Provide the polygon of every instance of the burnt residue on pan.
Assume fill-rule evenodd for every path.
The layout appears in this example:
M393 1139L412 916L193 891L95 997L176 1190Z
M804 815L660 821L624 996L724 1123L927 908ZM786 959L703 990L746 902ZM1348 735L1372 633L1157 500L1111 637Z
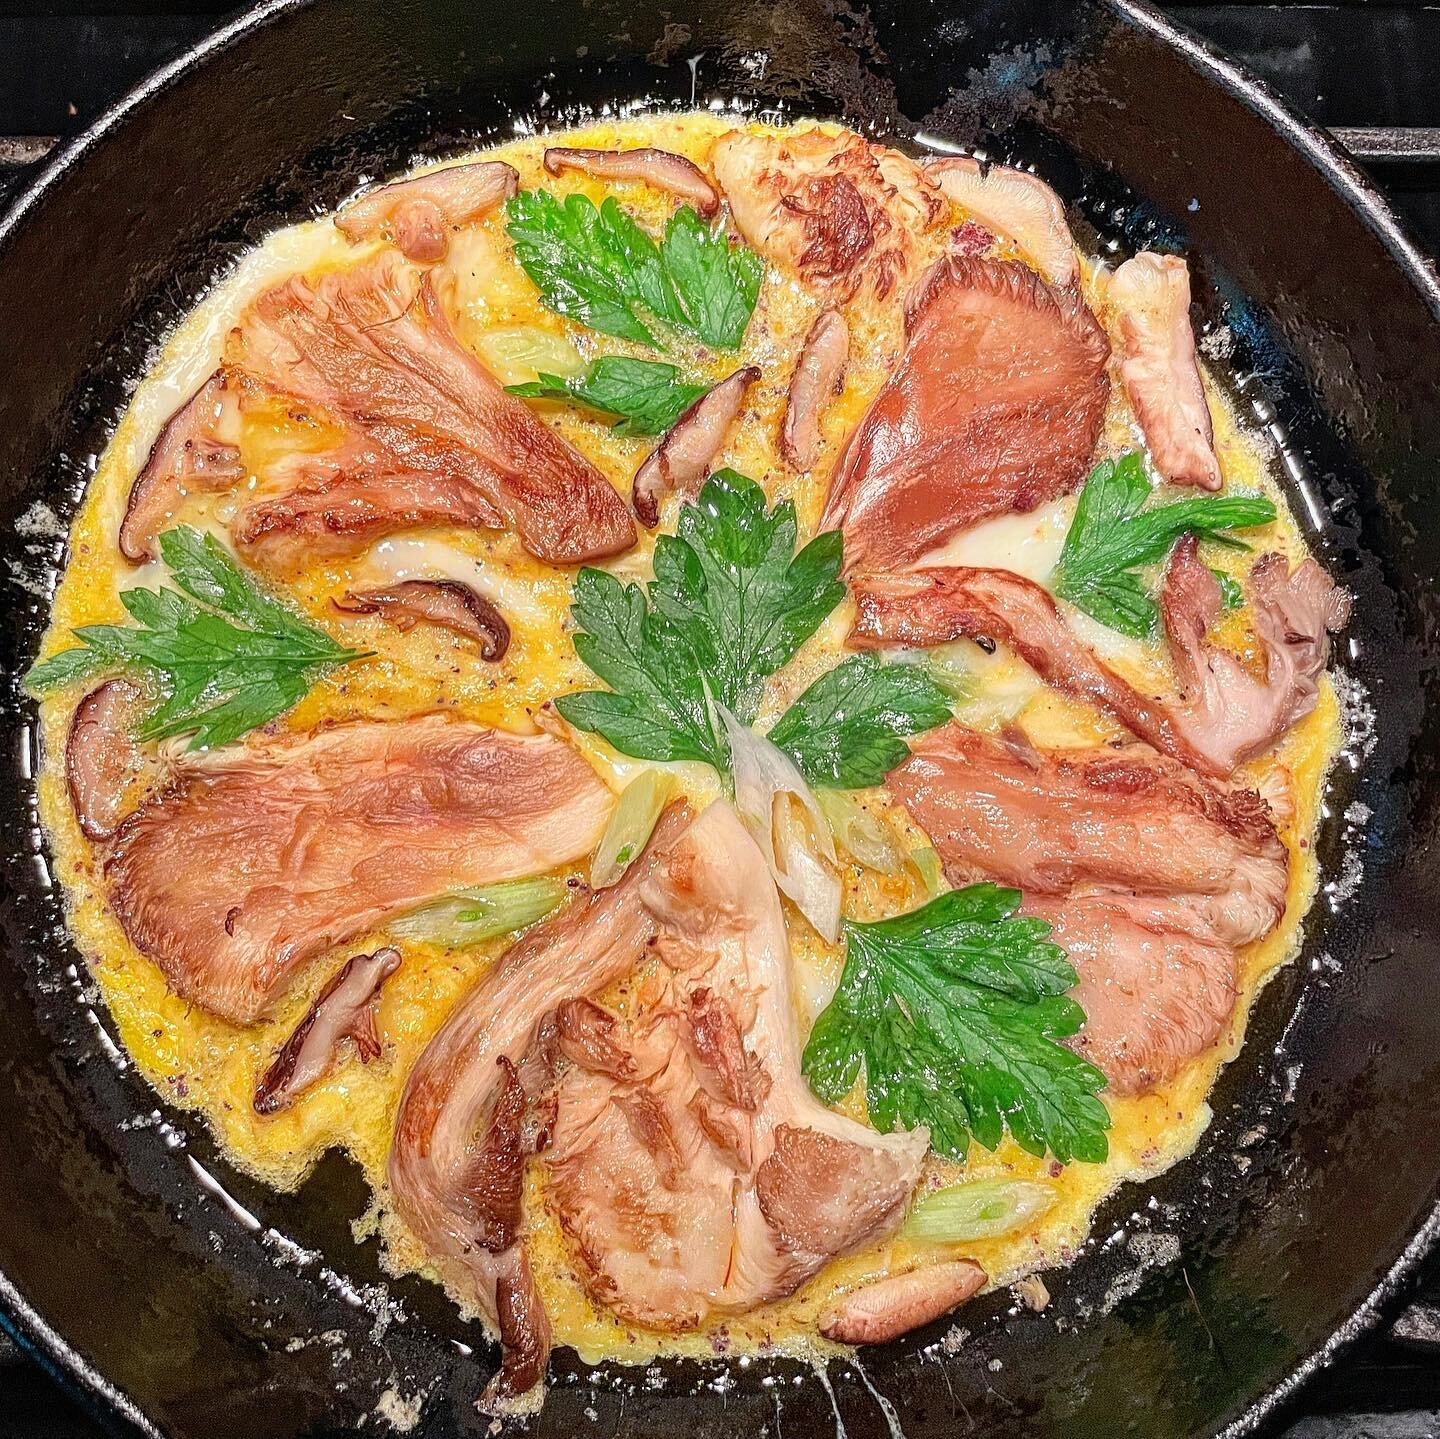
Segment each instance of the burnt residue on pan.
M1364 183L1273 102L1149 12L1126 3L911 4L792 4L542 0L484 23L464 4L311 5L288 0L240 22L62 156L0 228L0 500L4 512L5 668L13 678L34 652L69 517L148 345L184 313L207 280L268 229L340 201L366 178L608 103L730 103L843 117L918 149L940 142L1042 167L1108 244L1186 247L1211 345L1228 347L1244 402L1275 438L1317 551L1358 597L1341 660L1352 728L1319 846L1329 884L1308 918L1306 950L1259 1001L1245 1050L1211 1096L1217 1117L1196 1155L1147 1187L1121 1191L1039 1315L998 1293L907 1339L821 1373L790 1360L595 1368L557 1354L549 1401L527 1434L878 1436L1243 1433L1263 1420L1294 1380L1370 1320L1432 1236L1440 1152L1428 1101L1440 1076L1440 967L1433 963L1439 739L1435 456L1440 455L1440 294ZM123 1432L286 1436L395 1428L426 1436L488 1432L472 1405L496 1359L490 1345L423 1279L390 1280L351 1231L367 1200L357 1172L332 1155L295 1196L281 1196L226 1168L200 1128L157 1101L127 1066L68 938L34 819L29 711L12 684L0 709L17 778L3 793L5 887L0 909L0 1109L8 1160L0 1169L0 1300L13 1327Z

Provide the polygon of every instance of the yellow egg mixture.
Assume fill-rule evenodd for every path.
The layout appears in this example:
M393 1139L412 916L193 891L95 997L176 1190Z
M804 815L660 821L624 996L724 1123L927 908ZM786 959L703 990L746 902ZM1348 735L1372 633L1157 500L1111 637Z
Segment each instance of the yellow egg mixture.
M427 1040L508 941L453 951L399 942L405 961L383 990L378 1019L384 1054L366 1067L350 1052L288 1111L263 1119L251 1107L255 1082L342 956L302 974L275 1019L246 1028L204 1014L169 993L158 969L133 949L107 908L93 849L80 833L63 778L64 739L82 686L44 701L41 812L70 904L71 926L134 1061L167 1102L203 1116L233 1163L283 1189L294 1189L328 1147L348 1149L373 1184L377 1202L356 1233L379 1236L393 1272L426 1268L425 1255L386 1206L385 1165L402 1083ZM396 535L360 557L314 567L290 592L316 624L375 657L333 672L281 724L302 730L324 720L450 709L474 721L530 731L534 709L556 694L593 683L564 630L572 574L530 559L508 534L440 531ZM1239 1049L1250 1004L1268 975L1293 956L1317 879L1312 847L1325 777L1341 740L1336 697L1326 678L1316 710L1241 778L1253 783L1278 764L1290 771L1296 808L1283 833L1292 858L1288 910L1278 930L1240 953L1240 999L1225 1037L1169 1086L1144 1098L1107 1098L1113 1124L1104 1164L1073 1163L1058 1174L1007 1139L993 1155L975 1146L965 1166L929 1160L926 1183L995 1175L1052 1180L1059 1202L1020 1233L940 1251L940 1257L974 1256L998 1285L1057 1262L1085 1238L1095 1206L1121 1182L1154 1174L1190 1153L1211 1116L1205 1099L1219 1070ZM164 580L163 568L127 566L115 545L128 491L162 423L217 366L227 330L252 296L285 276L353 264L376 246L348 244L326 218L277 232L216 287L172 337L118 426L73 527L69 564L57 591L45 653L68 647L72 627L123 620L121 589ZM747 361L763 371L719 461L761 480L772 499L794 498L804 541L814 530L838 448L884 379L901 341L896 313L852 314L853 346L844 392L824 418L825 451L813 474L795 474L779 457L777 436L794 355L818 307L799 285L770 268L740 356L716 357L698 348L668 358L712 381ZM443 276L458 335L507 383L534 378L537 327L564 353L648 353L551 315L512 256L500 212L455 236ZM624 1325L589 1300L574 1274L564 1239L543 1206L539 1166L531 1164L526 1202L529 1250L556 1339L588 1358L646 1359L660 1352L713 1353L710 1333L663 1336ZM341 618L329 603L352 585L438 572L465 579L496 600L513 625L513 644L500 664L482 663L469 643L424 624L404 636L377 618ZM769 1342L798 1353L835 1347L815 1338L815 1317L840 1288L929 1257L897 1239L832 1264L792 1298L724 1322L734 1350ZM1004 653L982 673L1037 744L1093 743L1122 733L1100 715L1046 690ZM1002 564L1043 579L1056 558L1074 498L973 530L945 551L956 562ZM1226 483L1272 495L1281 517L1262 541L1299 561L1304 547L1265 456L1206 378ZM714 139L737 123L708 113L641 118L573 131L565 142L602 148L650 144L689 156L704 168ZM484 152L518 168L522 186L616 197L655 233L674 207L670 197L643 187L545 175L538 137ZM653 440L619 438L588 412L544 404L542 415L624 492ZM797 1022L805 1032L839 975L840 958L787 906L796 964ZM258 484L278 455L326 440L317 421L296 421L278 404L273 415L246 418L241 455ZM912 908L926 897L917 872L883 877L851 863L845 870L845 913L866 920ZM768 721L837 657L850 619L848 602L772 684L761 720ZM1158 649L1091 626L1084 631L1114 666L1138 681L1164 673ZM1101 453L1134 449L1137 432L1116 381ZM640 767L591 736L575 740L617 790ZM223 532L227 501L196 496L176 518ZM878 790L865 798L910 849L926 840ZM648 578L651 539L606 566L623 578ZM1244 609L1226 617L1219 638L1243 652L1254 644ZM717 792L707 770L672 766L696 800ZM1104 275L1086 265L1087 294L1102 315ZM1217 550L1212 562L1241 574L1249 558ZM347 956L383 942L378 932L347 947ZM673 500L661 528L674 528Z

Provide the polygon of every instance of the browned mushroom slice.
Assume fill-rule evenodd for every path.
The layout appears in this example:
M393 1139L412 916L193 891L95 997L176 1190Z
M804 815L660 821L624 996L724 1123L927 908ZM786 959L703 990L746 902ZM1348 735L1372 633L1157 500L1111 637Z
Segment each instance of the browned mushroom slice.
M808 289L832 303L883 300L898 295L908 283L923 253L922 238L937 226L946 208L939 190L913 160L895 150L868 142L848 130L833 134L811 129L766 136L738 131L719 137L711 154L711 167L739 233L768 260L793 270Z
M268 1116L289 1107L301 1093L324 1077L333 1064L341 1040L351 1038L362 1064L378 1057L381 1047L376 1025L376 1013L381 985L400 966L401 956L395 949L386 947L368 955L354 955L322 991L277 1054L255 1089L253 1105L257 1113Z
M887 1342L942 1316L977 1292L987 1279L984 1269L972 1260L965 1259L929 1266L876 1281L850 1292L826 1310L819 1321L822 1334L836 1342L860 1345Z
M573 170L601 180L644 183L690 202L701 215L711 218L719 208L719 195L700 169L686 158L661 149L648 147L622 151L558 147L545 149L544 166L549 175L557 175Z
M389 1163L390 1186L397 1209L439 1268L500 1330L505 1357L493 1396L522 1393L541 1378L549 1348L549 1327L531 1276L522 1236L517 1233L518 1199L512 1163L521 1142L515 1114L519 1098L513 1081L546 1016L567 999L598 992L630 971L658 934L658 926L639 896L641 889L690 819L683 804L663 814L646 848L616 885L579 901L534 928L476 981L428 1043L410 1072L400 1104Z
M259 296L230 337L230 361L262 387L320 408L345 434L337 450L291 472L289 492L268 495L240 511L233 525L238 549L268 567L289 568L297 554L351 552L381 534L427 522L512 528L526 550L550 564L578 564L630 548L636 541L635 523L613 484L503 387L456 338L438 291L428 275L417 287L413 271L391 250L313 281L296 276Z
M1009 239L1051 284L1061 287L1072 285L1079 277L1078 261L1062 202L1056 193L1039 178L1024 171L997 165L985 167L970 157L956 156L933 160L925 166L926 177L988 229Z
M92 840L109 839L123 817L129 785L141 770L141 756L130 731L142 708L142 690L124 679L111 679L83 698L72 720L66 747L66 773L70 795L82 832Z
M353 721L299 734L258 736L178 765L172 782L123 821L112 839L104 872L114 913L135 947L157 964L175 991L194 1004L240 1024L268 1015L297 969L422 904L455 891L555 869L590 853L613 810L613 797L582 758L549 736L518 736L437 714L388 721Z
M1138 895L1182 897L1210 936L1233 947L1264 937L1284 916L1289 862L1264 801L1251 789L1208 780L1144 745L1054 750L1024 749L953 723L918 739L911 756L887 778L887 785L932 840L952 883L969 883L979 876L1022 890L1027 898L1103 888L1131 899Z
M1217 1043L1230 1020L1238 995L1236 951L1197 911L1196 901L1184 896L1128 895L1102 890L1059 898L1027 896L1022 913L1050 924L1050 941L1061 946L1080 978L1069 994L1085 1012L1083 1030L1065 1042L1105 1072L1111 1095L1146 1094L1173 1080L1191 1061Z
M892 1234L903 1217L928 1141L924 1130L882 1134L819 1103L803 1078L791 991L791 951L781 901L763 854L730 805L717 800L656 860L638 893L658 929L657 958L624 1015L607 1028L607 1038L630 1062L574 1065L560 1077L550 1147L545 1152L548 1202L575 1249L578 1276L593 1298L628 1323L669 1331L692 1329L718 1314L739 1314L794 1292L831 1260Z
M1198 556L1198 539L1191 533L1177 542L1167 565L1159 609L1183 703L1176 707L1175 727L1223 773L1271 748L1290 728L1314 709L1331 652L1330 634L1348 624L1352 598L1310 557L1291 572L1285 556L1272 551L1256 559L1244 588L1263 671L1257 676L1248 660L1207 641L1206 635L1221 613L1220 585Z
M820 450L819 420L827 401L841 393L849 349L849 327L843 315L835 310L824 310L816 319L808 332L791 378L781 437L781 448L786 459L798 470L810 470Z
M1108 666L1070 626L1047 591L1032 581L1009 571L941 566L902 574L856 576L852 585L858 616L848 642L856 648L936 645L962 636L1004 641L1052 687L1107 711L1135 735L1201 773L1223 778L1267 749L1314 708L1330 651L1329 633L1347 623L1351 598L1310 558L1291 572L1283 556L1273 552L1255 561L1246 589L1264 675L1253 674L1248 661L1204 639L1220 610L1220 588L1196 554L1193 535L1178 542L1167 567L1160 608L1180 695L1173 699L1138 688Z
M119 546L124 557L137 564L154 558L154 538L173 517L180 502L189 492L227 489L245 477L238 448L232 443L238 411L234 396L227 391L224 372L216 372L164 425L131 489L125 515L119 531Z
M649 529L658 525L660 499L673 492L692 497L699 490L743 404L747 388L761 376L757 366L746 366L732 374L689 406L636 473L632 489L632 503L637 518Z
M1143 252L1122 264L1111 278L1109 293L1112 321L1119 343L1121 376L1157 470L1168 481L1214 491L1221 487L1222 477L1214 447L1213 426L1201 380L1190 313L1191 293L1188 264L1178 256Z
M519 181L516 170L503 162L478 162L438 170L407 180L384 185L345 206L335 217L335 224L352 242L389 232L406 258L424 264L442 260L448 251L449 231L480 218L515 193Z
M953 536L998 515L1024 513L1077 488L1088 474L1104 418L1109 389L1106 366L1110 351L1104 332L1073 289L1055 290L1021 263L951 255L933 264L907 297L906 350L849 440L834 472L821 527L843 529L846 569L891 570L908 566Z
M352 614L381 614L404 634L422 621L437 625L478 643L483 659L496 662L506 654L510 640L510 628L497 607L469 585L453 580L410 580L379 588L347 592L343 601L333 601L337 609Z

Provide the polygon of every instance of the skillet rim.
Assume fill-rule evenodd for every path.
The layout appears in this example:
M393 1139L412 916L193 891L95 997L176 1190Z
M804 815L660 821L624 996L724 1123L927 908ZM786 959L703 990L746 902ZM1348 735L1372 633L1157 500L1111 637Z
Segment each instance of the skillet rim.
M1440 324L1440 270L1410 235L1381 190L1330 133L1304 116L1300 110L1216 46L1170 18L1146 0L1098 0L1122 24L1149 35L1172 50L1228 96L1249 108L1331 184L1345 204L1379 240L1399 272L1423 299L1433 318ZM83 131L63 141L0 210L0 263L31 209L65 180L78 163L136 110L158 98L191 71L289 12L309 8L318 0L262 0L154 70L100 113ZM1274 1416L1305 1384L1381 1321L1413 1286L1419 1264L1440 1244L1440 1206L1438 1202L1416 1227L1410 1239L1363 1301L1322 1343L1254 1398L1240 1415L1216 1434L1216 1439L1240 1439ZM162 1431L36 1311L7 1273L0 1271L0 1326L104 1426L163 1439Z

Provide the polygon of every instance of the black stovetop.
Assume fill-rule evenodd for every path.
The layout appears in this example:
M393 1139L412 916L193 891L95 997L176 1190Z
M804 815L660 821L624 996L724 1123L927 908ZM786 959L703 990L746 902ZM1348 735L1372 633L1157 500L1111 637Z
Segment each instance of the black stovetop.
M1387 189L1396 207L1431 254L1440 254L1440 5L1412 3L1259 4L1237 0L1215 4L1162 4L1162 8L1233 55L1347 143ZM213 0L81 0L46 5L0 0L0 193L20 162L38 156L54 137L71 134L150 69L207 32L234 10ZM1440 1259L1439 1255L1424 1268L1412 1302L1311 1384L1266 1433L1264 1439L1440 1439ZM0 1334L0 1439L99 1439L104 1431L47 1375Z

